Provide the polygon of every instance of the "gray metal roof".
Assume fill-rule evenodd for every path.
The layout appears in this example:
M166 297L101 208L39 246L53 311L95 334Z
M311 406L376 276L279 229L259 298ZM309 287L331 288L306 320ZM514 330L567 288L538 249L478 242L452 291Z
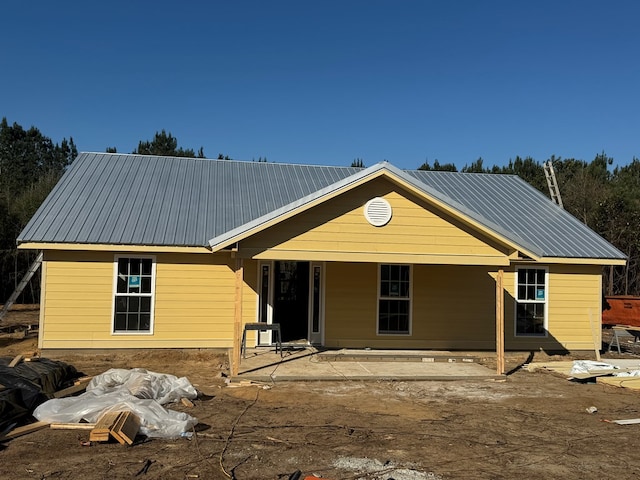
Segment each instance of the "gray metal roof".
M385 162L366 169L343 167L317 166L117 154L81 153L19 236L18 242L177 246L204 246L221 241L339 188L383 170L391 173L507 238L515 244L540 256L624 259L624 255L595 233L516 176L423 171L402 171Z

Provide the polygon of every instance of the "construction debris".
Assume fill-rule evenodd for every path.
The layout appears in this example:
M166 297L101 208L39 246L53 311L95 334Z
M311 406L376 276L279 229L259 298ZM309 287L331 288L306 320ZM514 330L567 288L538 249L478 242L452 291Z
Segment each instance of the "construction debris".
M13 368L17 365L24 360L24 359L23 355L19 354L17 354L9 364L8 366L9 368Z
M82 421L99 423L99 419L107 412L133 412L138 420L140 433L149 437L162 438L179 438L183 433L191 430L197 424L197 419L185 413L164 409L162 404L180 401L182 398L193 399L197 398L197 392L185 377L179 378L172 375L160 374L141 369L112 369L100 375L94 376L87 386L86 392L76 397L60 398L49 400L38 407L33 414L38 420L54 423L69 423ZM127 425L132 421L121 418L114 418L114 425L100 426L108 429L108 434L117 439L117 435L121 432L132 440ZM99 431L94 434L104 437L105 431ZM123 422L120 426L116 422Z
M95 428L96 424L92 423L51 423L49 428L56 430L91 430Z
M4 436L0 437L0 442L1 442L15 438L49 427L49 423L40 421L27 425L16 428L5 434Z
M63 362L37 357L38 361L30 361L21 354L14 357L0 357L0 383L3 387L0 391L0 432L7 431L25 422L30 416L32 411L39 405L55 395L55 392L67 386L75 380L79 375L74 367Z
M614 420L609 423L615 423L621 425L623 425L640 424L640 418L636 418L634 419L630 419Z
M622 376L610 376L606 377L600 377L595 380L599 384L603 384L617 387L626 388L634 390L640 390L640 377Z
M123 411L119 412L108 412L102 415L91 431L89 439L94 442L106 442L113 438L122 444L132 445L139 430L140 426L140 419L132 411Z
M54 393L54 398L62 398L76 394L81 392L85 390L87 386L93 378L93 376L85 376L87 377L82 377L74 381L74 385L64 389L58 391Z

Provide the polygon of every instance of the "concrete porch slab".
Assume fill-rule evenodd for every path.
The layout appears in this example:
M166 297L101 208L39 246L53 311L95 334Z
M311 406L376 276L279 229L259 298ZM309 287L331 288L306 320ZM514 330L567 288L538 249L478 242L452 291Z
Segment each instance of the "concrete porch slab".
M390 352L389 358L385 360L374 351L376 358L371 358L371 351L362 351L363 360L356 359L359 354L349 356L349 360L326 357L322 360L318 357L322 354L312 347L290 351L285 351L282 357L273 350L251 349L247 350L247 358L242 358L238 376L231 380L249 380L265 382L322 380L438 380L501 379L506 377L472 361L453 360L449 361L407 361L407 356L416 356L416 358L434 358L436 352L419 352L405 351L400 355L396 352ZM442 358L464 357L446 352L437 352L439 356L444 354Z

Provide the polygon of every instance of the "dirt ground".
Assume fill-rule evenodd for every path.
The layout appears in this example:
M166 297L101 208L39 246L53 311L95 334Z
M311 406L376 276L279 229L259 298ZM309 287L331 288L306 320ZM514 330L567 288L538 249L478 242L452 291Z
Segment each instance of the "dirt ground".
M62 359L88 375L101 373L110 368L140 368L187 377L202 394L191 409L180 404L168 406L199 418L193 439L139 441L129 448L116 443L96 443L85 447L89 432L45 429L8 441L0 452L0 479L225 479L288 479L296 470L330 479L570 479L624 479L640 477L640 425L616 425L603 420L640 418L640 392L589 383L576 383L546 371L531 373L517 367L527 360L527 354L509 355L507 368L515 370L503 381L384 381L297 382L228 388L219 372L228 370L227 357L210 353L167 352L130 354L70 355ZM0 339L0 356L37 353L36 338L12 339ZM535 353L534 361L549 361L543 353ZM597 413L589 414L586 408L596 406ZM621 358L640 358L628 352Z

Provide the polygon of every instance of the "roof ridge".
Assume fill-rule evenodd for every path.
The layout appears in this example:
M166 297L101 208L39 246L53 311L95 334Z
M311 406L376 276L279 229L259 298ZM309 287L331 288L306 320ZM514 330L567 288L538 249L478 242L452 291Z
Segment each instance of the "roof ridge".
M78 157L83 154L88 155L104 155L126 157L162 158L181 160L190 160L213 161L232 163L271 165L303 167L321 168L358 169L362 170L367 167L355 167L339 165L310 164L306 163L297 163L270 161L264 162L253 160L231 159L224 159L205 157L195 157L164 155L154 155L134 153L106 152L83 151L78 153Z

